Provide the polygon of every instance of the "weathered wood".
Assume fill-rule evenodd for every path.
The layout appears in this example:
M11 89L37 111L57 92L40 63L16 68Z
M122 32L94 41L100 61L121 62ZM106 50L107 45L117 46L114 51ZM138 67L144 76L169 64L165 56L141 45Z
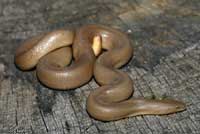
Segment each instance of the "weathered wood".
M85 0L81 1L77 0L47 0L43 1L39 0L1 0L0 3L0 134L14 133L19 134L63 134L67 133L76 134L83 133L88 134L103 133L118 134L116 133L154 134L186 134L190 133L195 134L200 133L200 52L200 5L199 0L105 0ZM123 70L127 72L134 81L135 92L134 96L155 97L169 97L183 100L187 105L187 110L183 112L175 114L163 116L140 116L112 122L101 122L90 118L86 111L85 105L87 97L91 90L95 90L97 86L94 80L82 87L75 90L65 91L56 91L45 87L38 82L34 71L30 72L22 72L15 67L13 54L15 50L24 39L42 32L64 27L76 27L88 23L99 23L109 25L127 32L132 40L135 51L134 56L130 62Z

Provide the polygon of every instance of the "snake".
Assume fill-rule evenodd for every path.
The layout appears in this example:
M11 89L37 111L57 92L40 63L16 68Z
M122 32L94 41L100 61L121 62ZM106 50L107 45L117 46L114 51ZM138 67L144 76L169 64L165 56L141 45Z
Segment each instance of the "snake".
M134 83L130 76L126 73L120 70L120 68L127 64L133 56L134 49L131 42L126 34L117 29L102 25L96 24L87 24L75 30L63 29L56 30L38 35L35 36L27 40L18 47L15 54L15 63L18 68L22 70L28 70L36 68L36 73L38 78L41 83L50 88L62 90L74 89L87 83L94 77L99 86L89 94L86 103L86 109L89 115L95 119L102 121L112 121L140 115L164 115L182 111L186 109L186 105L181 101L170 99L149 99L141 97L135 98L132 97L134 90Z

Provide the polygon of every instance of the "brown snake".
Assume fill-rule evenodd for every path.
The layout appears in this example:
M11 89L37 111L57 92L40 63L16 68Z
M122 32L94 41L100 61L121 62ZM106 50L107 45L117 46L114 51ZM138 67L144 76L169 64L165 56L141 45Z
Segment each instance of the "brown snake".
M94 74L95 80L102 86L91 92L87 100L87 112L94 118L104 121L111 121L133 116L149 114L153 114L157 115L174 113L185 110L185 104L179 101L167 99L160 100L154 99L134 98L129 98L133 93L133 82L127 74L117 69L118 68L127 63L132 56L133 50L129 40L125 34L115 29L100 25L86 25L77 30L76 32L68 30L58 30L33 37L22 44L16 51L15 58L15 62L18 67L23 70L28 70L36 66L36 71L38 79L45 85L51 88L65 90L79 87L88 82ZM73 54L74 61L69 67L72 57ZM103 48L106 51L100 53ZM99 53L101 55L96 59L96 58ZM68 46L72 45L72 49L73 50ZM97 41L94 40L96 37Z

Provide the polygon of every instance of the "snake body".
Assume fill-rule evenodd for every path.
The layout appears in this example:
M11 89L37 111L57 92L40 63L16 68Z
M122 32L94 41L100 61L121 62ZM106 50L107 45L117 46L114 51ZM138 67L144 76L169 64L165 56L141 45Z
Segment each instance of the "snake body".
M91 92L87 100L87 111L93 118L104 121L111 121L133 116L149 114L154 114L158 115L163 114L167 114L182 111L185 109L185 104L179 101L166 99L160 100L155 100L140 98L130 99L130 97L133 93L133 82L127 74L119 70L118 69L129 61L133 54L133 49L127 36L123 33L115 29L100 25L86 25L77 30L76 32L67 30L58 30L31 38L17 49L15 57L15 62L18 67L23 70L28 70L36 66L36 70L38 78L45 85L52 88L65 90L79 87L88 82L93 75L100 86L99 88ZM102 47L105 51L96 59L95 55L91 47L95 36L101 37L101 43ZM73 53L74 60L69 67L72 57ZM68 47L72 44L72 50Z

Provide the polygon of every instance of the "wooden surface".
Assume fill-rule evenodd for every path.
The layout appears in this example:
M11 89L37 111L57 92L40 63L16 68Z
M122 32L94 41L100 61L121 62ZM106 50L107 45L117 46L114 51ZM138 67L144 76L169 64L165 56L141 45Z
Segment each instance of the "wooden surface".
M0 0L0 134L8 134L12 133L19 134L88 134L106 133L111 134L124 134L128 133L141 134L196 134L200 133L200 4L199 0L95 0L23 0ZM13 53L23 40L39 33L65 27L76 27L89 23L98 23L121 29L123 31L128 33L135 50L134 56L128 65L121 69L128 73L134 81L135 92L134 97L138 96L151 97L166 97L175 98L184 101L187 105L187 110L183 112L175 114L163 116L140 116L112 122L103 122L92 119L87 113L85 107L87 95L98 86L96 84L93 79L89 84L75 90L65 91L56 91L45 87L38 82L34 71L30 72L22 72L15 67Z

